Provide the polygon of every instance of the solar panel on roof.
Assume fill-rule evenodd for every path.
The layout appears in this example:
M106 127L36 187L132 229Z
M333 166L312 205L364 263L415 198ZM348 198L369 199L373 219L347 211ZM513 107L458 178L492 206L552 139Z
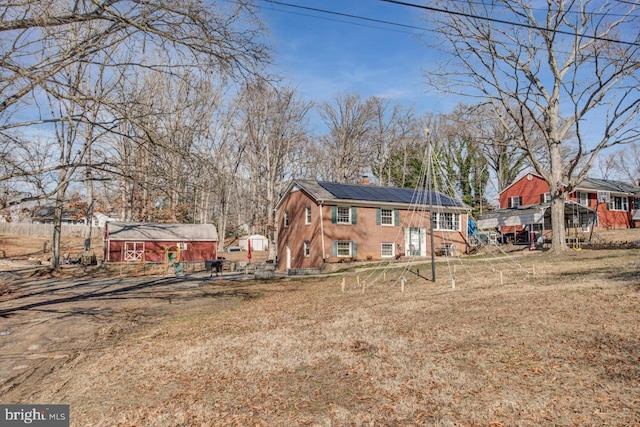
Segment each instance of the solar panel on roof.
M356 200L380 202L402 203L409 204L429 204L429 198L430 192L422 190L416 190L404 188L367 186L361 185L320 182L319 184L336 198L346 200ZM439 192L431 191L431 202L435 205L457 207L463 206L451 198Z

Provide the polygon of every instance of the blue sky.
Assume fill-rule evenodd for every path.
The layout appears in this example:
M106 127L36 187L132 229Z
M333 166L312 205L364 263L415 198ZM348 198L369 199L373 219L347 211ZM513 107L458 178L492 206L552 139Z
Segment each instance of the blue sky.
M306 99L318 102L331 101L338 95L357 92L364 98L376 95L406 106L414 105L418 114L429 112L448 112L453 105L444 95L428 92L423 73L435 53L427 47L420 30L373 22L284 6L261 0L257 2L261 10L261 16L270 31L275 54L274 61L278 71ZM422 28L426 26L418 9L377 1L341 0L282 0L288 3Z
M358 92L363 98L376 95L406 106L415 106L416 114L433 113L448 113L460 102L477 102L477 99L465 98L436 92L426 85L425 70L435 65L439 56L438 52L426 44L435 41L433 32L423 31L428 25L423 18L426 11L379 0L280 0L285 3L395 23L417 28L408 28L287 6L264 0L256 0L261 17L271 33L276 71L286 79L287 84L296 88L304 99L318 103L335 100L335 96ZM600 136L600 128L585 133L587 138ZM596 126L597 120L584 122L584 126ZM635 33L631 32L625 39L633 40Z

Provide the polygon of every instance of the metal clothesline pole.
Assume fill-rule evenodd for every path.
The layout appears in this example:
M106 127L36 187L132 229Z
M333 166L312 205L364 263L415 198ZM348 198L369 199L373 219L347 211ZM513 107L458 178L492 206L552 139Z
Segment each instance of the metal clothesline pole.
M432 196L433 196L431 179L432 171L432 156L431 149L432 151L430 136L430 129L426 128L427 142L427 189L429 196L429 213L430 235L431 263L432 275L431 281L436 282L435 257L434 242L434 238L433 229L434 229Z

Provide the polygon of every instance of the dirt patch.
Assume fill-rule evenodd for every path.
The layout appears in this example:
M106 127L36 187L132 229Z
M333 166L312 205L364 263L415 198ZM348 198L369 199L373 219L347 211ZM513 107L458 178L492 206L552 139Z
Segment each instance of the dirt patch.
M640 270L640 251L581 251L559 256L542 253L442 261L437 265L438 279L434 284L406 271L406 267L354 271L331 277L244 281L193 275L189 277L62 279L50 278L22 282L0 300L0 346L0 392L4 402L70 403L72 426L277 425L632 425L640 423ZM401 293L401 275L405 277L405 293ZM408 266L427 272L430 266Z

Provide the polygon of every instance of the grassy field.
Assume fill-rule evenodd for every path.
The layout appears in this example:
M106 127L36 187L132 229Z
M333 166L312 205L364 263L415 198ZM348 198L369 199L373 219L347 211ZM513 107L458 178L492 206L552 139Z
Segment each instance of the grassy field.
M559 256L535 251L508 256L501 254L437 263L438 279L434 284L413 274L429 275L429 265L396 268L353 271L327 277L277 279L272 281L232 281L202 277L20 282L0 300L1 329L11 333L0 336L0 394L2 402L70 403L72 426L352 426L540 426L640 426L640 250L581 251Z

